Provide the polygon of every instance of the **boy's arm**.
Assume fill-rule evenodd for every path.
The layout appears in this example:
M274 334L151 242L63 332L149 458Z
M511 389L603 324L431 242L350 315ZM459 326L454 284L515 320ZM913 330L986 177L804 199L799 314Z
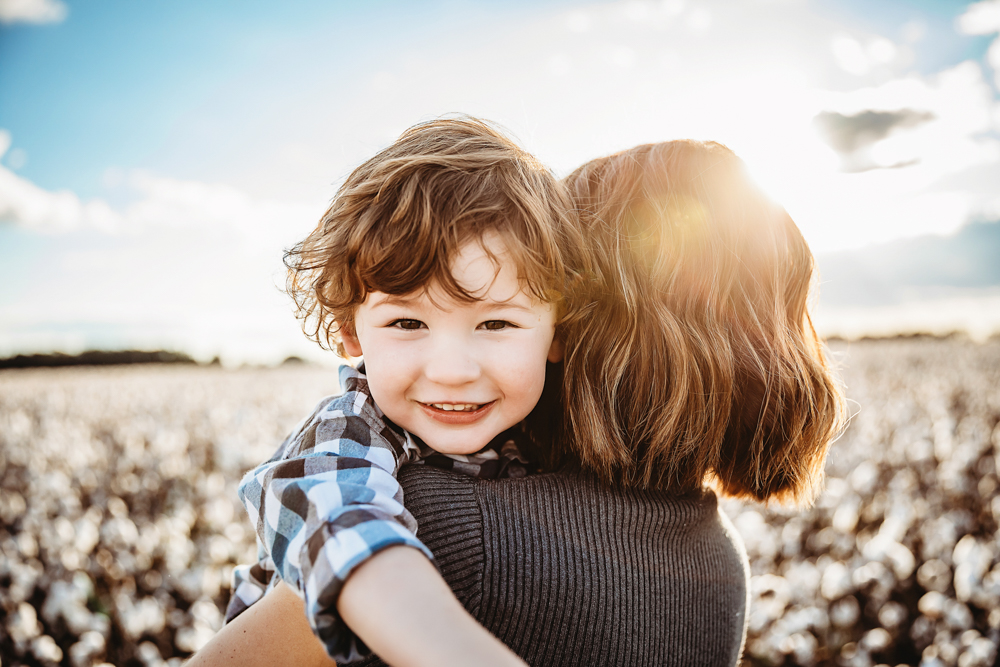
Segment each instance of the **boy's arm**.
M483 665L489 667L524 667L525 663L473 619L454 596L436 570L423 555L412 549L391 548L381 552L358 567L345 584L339 600L340 613L359 635L386 663L399 667L415 667L449 665ZM305 617L301 599L282 582L263 598L226 626L188 663L188 667L263 667L273 665L301 665L307 667L328 667L334 664L311 632Z
M380 553L356 569L343 588L338 605L341 615L352 628L386 663L397 666L472 665L522 667L526 664L507 647L478 623L459 602L434 566L417 550L406 548L390 548Z
M433 556L415 536L416 522L402 504L402 491L395 477L400 460L405 457L403 436L388 428L364 391L348 377L344 387L349 391L318 410L308 424L290 439L278 456L244 476L238 492L255 526L264 552L269 555L278 577L303 595L308 622L332 658L345 661L362 659L369 651L337 613L337 602L344 582L358 566L382 550L397 545L411 546L423 553L426 561Z

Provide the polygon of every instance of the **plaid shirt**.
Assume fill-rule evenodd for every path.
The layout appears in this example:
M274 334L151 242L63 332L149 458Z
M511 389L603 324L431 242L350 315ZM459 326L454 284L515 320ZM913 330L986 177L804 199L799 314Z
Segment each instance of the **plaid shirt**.
M273 457L245 475L237 491L257 531L258 563L235 569L233 592L226 615L227 623L259 599L281 579L303 594L309 624L333 659L350 662L364 657L371 652L340 618L335 605L345 580L356 567L382 549L396 545L411 545L433 560L432 554L416 537L416 521L403 504L403 492L396 479L400 465L416 462L454 470L479 477L521 477L528 471L516 443L518 428L499 434L486 448L470 456L439 454L418 439L390 422L372 400L363 370L342 365L339 373L344 394L324 399L311 414L280 446Z

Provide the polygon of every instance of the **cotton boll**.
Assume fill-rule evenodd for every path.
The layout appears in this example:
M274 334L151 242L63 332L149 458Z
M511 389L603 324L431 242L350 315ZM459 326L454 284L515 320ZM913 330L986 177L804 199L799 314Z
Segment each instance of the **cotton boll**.
M879 479L880 474L878 466L871 461L862 461L849 476L849 483L855 492L863 496L871 496Z
M830 620L833 625L840 627L851 627L860 617L860 607L856 599L852 596L848 596L837 601L830 606Z
M894 630L905 622L907 615L906 607L899 603L894 601L889 601L880 608L878 614L878 619L881 625L888 630Z
M158 648L153 642L145 641L138 645L136 653L139 660L148 667L158 667L165 664Z
M71 664L75 667L90 667L99 656L104 653L106 645L104 636L97 632L89 631L82 634L79 641L75 643L70 647L69 652Z
M850 573L846 566L840 562L833 562L823 572L821 580L820 590L823 597L829 600L835 600L846 595L853 590Z
M945 620L952 629L961 631L970 629L973 625L974 619L970 609L964 604L952 600L948 600L945 605Z
M11 637L15 642L22 643L38 636L42 630L42 625L38 622L36 610L31 605L26 602L21 602L17 607L15 612L6 618L6 625L7 631Z
M892 643L892 636L883 628L875 628L866 633L859 644L869 652L876 653L886 650Z
M946 592L950 583L952 577L950 567L942 561L937 559L931 559L922 564L917 573L917 580L920 585L927 590L942 593Z
M48 663L60 663L63 657L63 652L52 637L47 635L44 635L32 641L31 648L31 652L38 660Z
M982 588L983 577L989 569L993 556L992 550L986 545L979 543L972 535L966 535L957 544L953 553L953 560L955 564L954 585L957 599L962 602L968 602L973 598L974 594Z
M806 632L802 633L795 633L787 637L782 643L780 647L781 652L787 655L791 655L798 665L810 666L816 663L818 646L818 641L811 633Z
M994 642L984 637L977 637L971 641L959 657L958 663L959 667L987 667L993 664L996 657L997 649Z
M936 591L931 591L922 596L918 603L918 608L921 613L930 618L939 618L943 616L948 598Z

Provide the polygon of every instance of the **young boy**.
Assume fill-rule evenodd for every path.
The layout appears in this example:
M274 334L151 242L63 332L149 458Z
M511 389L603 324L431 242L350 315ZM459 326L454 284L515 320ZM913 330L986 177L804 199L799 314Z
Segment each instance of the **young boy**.
M484 122L465 118L434 121L414 127L350 175L315 231L286 255L290 290L308 335L346 356L363 357L362 365L341 367L342 395L325 399L270 459L245 477L238 492L258 530L259 562L238 569L227 621L244 611L280 580L303 595L310 626L332 658L353 661L370 652L337 612L346 580L363 564L383 557L391 547L408 546L434 558L415 535L416 527L395 477L401 465L423 462L483 477L526 475L525 447L531 444L525 421L538 402L544 385L546 364L562 358L555 327L572 307L565 297L572 266L580 265L582 244L567 217L568 205L555 179L530 156ZM376 619L365 605L352 611L353 627L364 626L368 642L392 635L394 619Z

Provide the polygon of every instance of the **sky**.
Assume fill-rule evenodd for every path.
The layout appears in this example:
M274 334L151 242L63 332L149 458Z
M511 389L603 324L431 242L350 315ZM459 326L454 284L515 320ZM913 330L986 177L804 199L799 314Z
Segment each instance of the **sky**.
M642 143L687 137L723 141L745 159L755 179L792 214L815 252L822 254L923 235L953 233L971 220L1000 220L1000 0L973 3L921 0L669 0L596 3L557 0L392 2L120 0L0 0L0 354L129 347L180 349L204 360L220 355L226 363L269 363L291 354L326 359L300 332L282 285L281 253L312 229L347 174L412 124L455 112L493 119L560 176L589 159ZM992 291L960 312L973 312L1000 300ZM837 318L819 319L834 333Z

